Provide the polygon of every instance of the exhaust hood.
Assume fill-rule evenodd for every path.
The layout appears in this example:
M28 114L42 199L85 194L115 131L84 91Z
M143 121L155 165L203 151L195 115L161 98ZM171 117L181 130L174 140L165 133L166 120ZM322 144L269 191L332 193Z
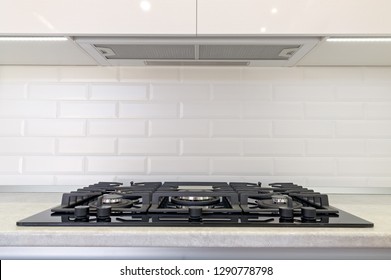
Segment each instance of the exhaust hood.
M208 66L293 66L319 42L320 38L314 37L222 37L217 37L74 37L75 42L80 46L100 65L115 66L190 66L197 65Z

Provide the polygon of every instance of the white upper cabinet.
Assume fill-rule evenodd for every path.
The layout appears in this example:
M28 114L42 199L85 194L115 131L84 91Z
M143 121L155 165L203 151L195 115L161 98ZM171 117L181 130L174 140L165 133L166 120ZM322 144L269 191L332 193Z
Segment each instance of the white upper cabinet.
M252 35L256 34L285 35L391 35L391 18L389 14L391 10L391 0L385 0L271 0L198 0L197 15L197 33L201 35L214 34L244 34Z
M96 35L133 35L154 34L158 35L173 34L196 34L196 0L117 0L113 1L103 0L0 0L0 36L9 34L16 35L50 35L54 34L69 35L87 34Z

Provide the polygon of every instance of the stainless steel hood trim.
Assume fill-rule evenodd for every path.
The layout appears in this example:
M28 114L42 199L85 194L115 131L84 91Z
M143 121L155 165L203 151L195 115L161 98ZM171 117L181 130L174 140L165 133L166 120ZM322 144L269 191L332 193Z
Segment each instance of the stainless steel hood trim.
M155 45L170 45L174 44L181 45L194 45L195 49L199 45L205 44L210 45L224 45L228 46L239 45L290 45L295 44L301 47L287 60L250 60L249 66L293 66L320 41L320 37L283 37L235 36L218 36L213 37L74 37L75 42L78 44L101 65L114 66L145 66L145 59L107 59L94 45L112 44L125 45L127 44L132 45L142 44ZM198 54L197 52L194 61L198 61Z

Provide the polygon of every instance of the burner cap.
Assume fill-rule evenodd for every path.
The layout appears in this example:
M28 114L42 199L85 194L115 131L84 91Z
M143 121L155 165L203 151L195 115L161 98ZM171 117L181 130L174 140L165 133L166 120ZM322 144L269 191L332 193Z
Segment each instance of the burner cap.
M172 197L170 201L178 205L189 206L207 206L211 205L218 204L220 201L219 197L199 196L182 196L178 197Z
M279 198L275 198L274 195L272 199L270 199L258 200L257 202L259 207L261 208L274 209L278 209L287 205L287 199ZM296 209L297 208L301 208L303 205L300 203L296 201L292 201L292 208Z
M120 203L122 201L122 197L121 195L111 194L104 194L102 200L103 204L113 204Z

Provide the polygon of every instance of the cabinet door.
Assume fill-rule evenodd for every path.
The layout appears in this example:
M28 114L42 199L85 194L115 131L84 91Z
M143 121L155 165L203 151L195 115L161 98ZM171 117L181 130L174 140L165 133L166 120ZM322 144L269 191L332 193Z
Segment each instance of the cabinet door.
M391 18L388 14L391 10L391 0L271 0L198 0L197 14L197 34L259 34L298 35L365 35L391 35Z
M77 35L78 34L109 35L113 34L117 35L170 34L196 34L196 0L117 0L113 1L101 0L0 0L0 35L19 34L35 35L52 34Z

